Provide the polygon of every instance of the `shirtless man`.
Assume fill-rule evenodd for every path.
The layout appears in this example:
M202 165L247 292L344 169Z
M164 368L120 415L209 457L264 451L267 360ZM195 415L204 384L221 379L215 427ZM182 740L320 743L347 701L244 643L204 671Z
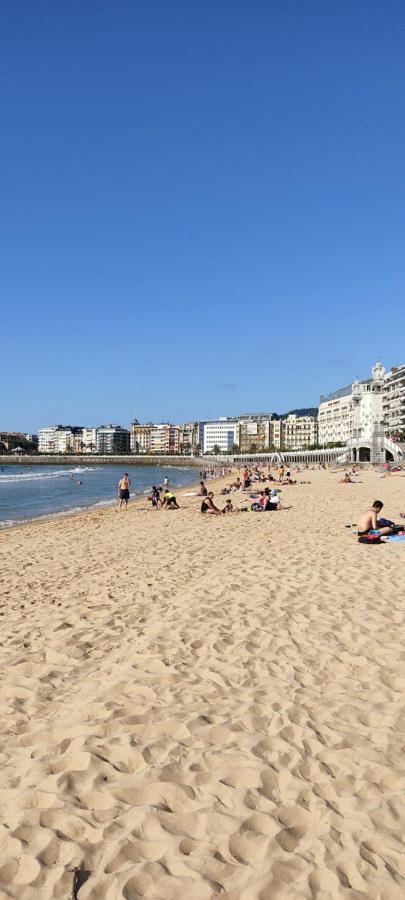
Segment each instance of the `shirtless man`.
M128 502L130 495L130 487L131 483L129 478L128 473L124 473L118 484L118 488L119 510L121 511L123 503L125 503L125 510L128 506Z
M395 533L393 527L388 526L379 527L379 522L377 517L380 513L383 506L382 502L378 500L375 500L371 508L365 511L360 517L358 525L358 535L363 536L375 532L381 536Z

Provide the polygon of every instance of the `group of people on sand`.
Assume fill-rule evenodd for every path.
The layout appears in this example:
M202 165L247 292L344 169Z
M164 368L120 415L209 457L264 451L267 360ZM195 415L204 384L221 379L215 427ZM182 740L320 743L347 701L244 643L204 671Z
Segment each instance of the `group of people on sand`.
M151 495L148 499L152 502L153 509L178 509L180 508L177 502L176 497L169 487L168 477L165 477L163 487L159 487L153 486ZM131 482L128 473L124 473L118 484L118 492L119 510L121 511L123 507L127 510L130 497Z

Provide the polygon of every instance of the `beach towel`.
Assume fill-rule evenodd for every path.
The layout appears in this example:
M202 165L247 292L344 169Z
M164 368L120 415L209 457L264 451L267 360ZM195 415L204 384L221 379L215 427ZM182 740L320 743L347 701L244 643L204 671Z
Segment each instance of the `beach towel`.
M400 542L405 542L405 534L397 534L399 535L394 535L388 536L387 540L389 541Z

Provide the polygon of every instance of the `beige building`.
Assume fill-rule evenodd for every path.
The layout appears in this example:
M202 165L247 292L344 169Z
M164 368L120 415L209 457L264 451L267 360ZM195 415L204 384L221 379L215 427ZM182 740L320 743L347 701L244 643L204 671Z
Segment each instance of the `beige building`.
M262 452L270 448L270 427L271 423L269 418L260 418L254 419L248 418L239 420L239 441L235 441L239 444L240 452L245 453Z
M153 423L140 424L137 419L134 419L131 424L131 452L138 454L146 454L150 453L151 445L151 432L154 426Z
M180 451L180 435L185 433L182 430L182 426L165 423L156 424L152 423L140 424L135 418L131 424L131 452L138 454L159 454L163 455L172 454L178 454ZM191 435L187 432L189 439Z
M318 441L318 425L317 418L312 416L298 416L295 414L290 414L282 423L282 428L283 434L281 435L282 445L285 449L294 450L303 450L317 443Z
M179 453L185 455L193 455L197 452L198 436L198 422L193 422L191 423L187 423L179 426Z
M255 418L253 415L239 420L239 444L241 453L258 453L268 450L292 449L296 450L305 449L317 443L318 426L316 417L308 416L299 416L295 414L291 414L283 419L276 419L269 416L259 415Z

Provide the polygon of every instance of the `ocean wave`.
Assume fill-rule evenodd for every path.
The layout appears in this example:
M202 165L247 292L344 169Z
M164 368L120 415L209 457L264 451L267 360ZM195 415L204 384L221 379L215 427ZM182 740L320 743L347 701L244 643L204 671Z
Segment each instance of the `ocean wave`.
M36 472L34 471L26 473L21 472L17 474L5 473L0 473L0 484L6 484L24 481L33 481L67 476L101 470L100 466L92 467L78 467L66 470L56 470L49 472Z

